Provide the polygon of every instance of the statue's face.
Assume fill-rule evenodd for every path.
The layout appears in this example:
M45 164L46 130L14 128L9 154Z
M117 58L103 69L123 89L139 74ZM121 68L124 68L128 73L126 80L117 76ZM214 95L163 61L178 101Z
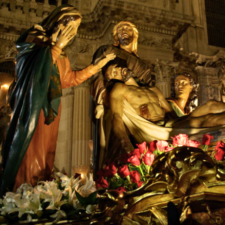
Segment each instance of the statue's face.
M123 80L123 76L126 76L127 72L127 68L116 67L112 65L111 65L106 72L106 78L108 81L112 79L121 80Z
M73 27L73 28L70 33L71 36L75 36L77 33L78 27L79 27L81 22L81 18L78 19L74 21L70 21L67 26L70 25Z
M125 23L121 25L117 28L118 36L118 38L121 45L125 46L128 45L133 42L134 32L133 33L133 28L128 24Z
M112 69L111 78L109 79L113 79L122 80L122 68L120 67L115 67Z
M81 18L78 19L74 21L74 20L67 22L69 23L65 26L62 24L60 24L59 29L57 32L52 35L52 41L55 42L56 42L58 36L60 31L62 32L66 27L71 26L71 28L67 33L68 36L72 38L77 34L78 27L79 27L81 22Z
M180 76L176 77L175 82L175 92L176 98L180 98L185 97L185 98L187 97L188 98L193 88L188 77L182 75L178 75Z

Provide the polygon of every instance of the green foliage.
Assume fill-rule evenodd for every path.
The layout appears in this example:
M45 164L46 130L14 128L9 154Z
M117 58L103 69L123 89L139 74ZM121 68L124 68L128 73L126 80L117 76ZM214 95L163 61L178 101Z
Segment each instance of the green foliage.
M130 171L137 171L141 176L142 172L141 174L141 169L138 167L132 165L128 165ZM140 164L140 166L141 166L141 165Z
M123 186L124 182L124 181L121 177L117 178L118 177L113 177L110 182L109 190L110 189L117 189L119 187Z
M131 183L127 180L125 180L124 183L124 188L128 191L129 191L133 190L133 186L132 183Z
M94 192L87 197L83 197L77 192L75 192L77 198L83 207L87 207L88 205L92 205L97 204L97 200L96 195L97 197L97 192L98 191Z

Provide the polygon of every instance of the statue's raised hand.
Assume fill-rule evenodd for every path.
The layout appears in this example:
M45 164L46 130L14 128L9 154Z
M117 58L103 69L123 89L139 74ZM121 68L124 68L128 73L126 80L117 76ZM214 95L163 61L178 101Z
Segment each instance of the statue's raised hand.
M113 53L109 54L108 54L105 56L106 57L101 60L95 65L96 69L100 70L101 68L105 66L108 62L116 58L116 55Z
M62 49L68 44L68 43L75 35L76 34L74 26L70 25L67 25L61 32L61 33L58 37L56 42L56 46Z

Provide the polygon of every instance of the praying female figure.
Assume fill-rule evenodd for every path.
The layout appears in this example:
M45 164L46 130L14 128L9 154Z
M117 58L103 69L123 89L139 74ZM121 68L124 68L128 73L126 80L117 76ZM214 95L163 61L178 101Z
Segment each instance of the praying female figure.
M1 183L1 195L18 187L23 183L30 183L35 186L38 180L49 180L52 171L54 160L61 109L60 97L62 96L62 88L67 88L78 85L99 71L106 63L115 58L114 54L109 54L95 65L92 64L80 71L72 71L70 65L69 59L65 55L62 50L76 34L81 21L81 15L77 9L70 5L63 5L58 7L45 19L40 24L35 25L20 36L16 43L18 53L16 59L16 69L17 81L10 95L10 104L13 109L13 115L6 137L3 153L3 171Z
M176 113L178 117L181 117L190 114L196 108L198 103L197 90L197 84L195 84L194 80L190 74L184 74L178 74L173 77L171 87L171 98L167 99L167 100L173 109Z

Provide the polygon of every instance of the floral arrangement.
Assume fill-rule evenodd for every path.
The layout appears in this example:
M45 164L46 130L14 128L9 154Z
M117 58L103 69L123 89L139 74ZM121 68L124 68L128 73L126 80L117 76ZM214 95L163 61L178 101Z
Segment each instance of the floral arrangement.
M194 147L198 148L200 146L202 147L203 151L207 151L209 145L210 145L211 140L215 138L210 134L205 134L202 139L202 144L198 141L194 140L189 140L188 135L184 134L179 134L172 138L172 143L165 141L159 141L155 140L147 144L145 141L141 144L137 144L138 148L129 153L121 155L121 156L117 163L113 162L108 165L103 169L99 170L97 173L98 178L96 182L97 189L115 189L120 192L125 192L134 190L142 186L148 178L150 169L156 157L161 154L169 152L175 148L175 147L182 146ZM225 143L221 141L218 141L213 154L211 152L210 156L215 157L216 160L223 160L225 153Z
M141 144L137 144L138 148L133 150L131 153L123 154L120 159L120 163L117 165L113 162L106 166L105 169L100 169L97 173L98 180L97 178L96 184L97 188L111 189L115 189L119 191L119 192L130 191L135 189L141 187L145 180L145 176L149 173L150 167L154 161L155 155L152 150L152 148L149 149L146 144L146 141ZM154 146L155 141L149 144Z
M98 189L117 190L117 194L134 190L142 187L149 179L151 175L151 170L156 157L162 154L167 154L175 148L179 146L195 147L199 149L199 146L216 161L222 161L225 156L225 143L221 141L218 142L213 150L209 149L209 145L214 137L208 134L204 135L201 142L194 140L189 140L188 135L184 134L179 134L172 138L172 142L154 140L148 144L145 142L138 144L136 149L129 153L121 155L117 163L113 162L97 172L98 179L95 183L91 174L85 179L75 178L73 177L69 178L65 175L61 173L55 173L52 181L40 182L34 187L28 184L23 184L17 189L16 193L8 192L0 201L0 223L5 222L13 223L22 221L27 222L33 221L34 219L42 221L45 219L52 220L56 223L61 219L72 220L89 220L94 217L95 213L100 209L98 205L99 200L105 196L98 195ZM112 193L107 191L104 193Z
M54 223L58 222L61 218L72 219L81 218L86 216L90 216L96 208L97 202L97 194L96 187L95 183L91 174L85 179L81 180L79 177L75 179L74 177L69 178L65 175L61 173L55 173L53 181L39 182L37 186L33 187L28 184L23 184L17 189L16 193L11 192L7 192L3 199L0 199L0 208L1 216L7 221L12 223L20 221L24 221L29 222L35 219L54 219Z

